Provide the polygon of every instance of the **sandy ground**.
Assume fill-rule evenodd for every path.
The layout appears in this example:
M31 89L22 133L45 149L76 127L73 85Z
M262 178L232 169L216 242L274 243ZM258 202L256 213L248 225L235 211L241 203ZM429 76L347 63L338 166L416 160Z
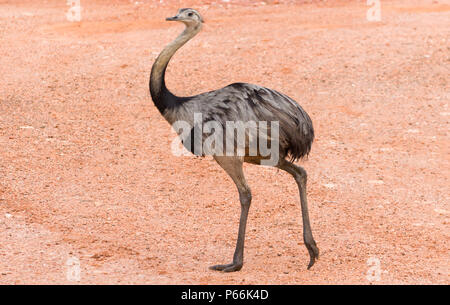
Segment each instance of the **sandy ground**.
M317 284L450 283L449 198L450 1L382 1L380 22L366 21L367 1L228 1L82 1L82 22L66 21L68 7L65 0L33 1L0 0L0 283L36 283L263 284ZM242 272L227 274L207 270L209 265L230 262L234 249L240 209L236 187L211 158L173 157L170 148L174 134L153 105L148 92L148 75L155 57L182 29L181 25L163 21L180 7L197 7L207 20L203 31L176 54L167 71L167 86L178 95L189 95L219 88L236 81L255 83L282 91L297 100L311 114L317 134L309 159L300 163L309 171L308 193L313 232L321 252L320 260L307 272L308 255L303 240L297 187L290 176L274 169L246 165L246 174L253 193L246 240L245 263Z

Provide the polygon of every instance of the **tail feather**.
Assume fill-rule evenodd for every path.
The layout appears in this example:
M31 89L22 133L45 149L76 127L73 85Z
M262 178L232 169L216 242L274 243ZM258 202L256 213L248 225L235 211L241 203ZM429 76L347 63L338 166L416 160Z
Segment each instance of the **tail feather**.
M301 115L297 122L295 128L291 129L287 135L288 139L288 145L285 152L286 155L292 163L300 159L309 155L314 138L314 131L311 119L305 111L299 107L299 111Z
M311 119L299 104L289 97L277 91L265 88L261 88L254 91L253 96L259 103L261 105L271 113L272 119L279 121L280 133L280 147L285 157L289 159L291 163L309 155L314 138L314 131Z

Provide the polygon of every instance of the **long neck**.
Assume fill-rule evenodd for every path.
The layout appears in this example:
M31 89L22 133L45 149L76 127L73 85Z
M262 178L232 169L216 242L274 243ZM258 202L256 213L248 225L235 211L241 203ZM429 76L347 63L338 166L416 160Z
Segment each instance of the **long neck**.
M172 42L164 48L155 61L152 67L149 86L151 95L154 103L162 115L166 109L176 106L176 100L173 94L166 88L164 79L167 66L170 60L177 50L198 33L201 29L201 24L194 25L188 25L182 33Z

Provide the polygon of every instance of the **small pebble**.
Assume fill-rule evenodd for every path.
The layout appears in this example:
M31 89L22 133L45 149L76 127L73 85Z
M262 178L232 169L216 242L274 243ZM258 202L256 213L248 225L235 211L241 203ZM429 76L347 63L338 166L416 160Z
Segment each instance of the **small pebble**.
M371 184L381 185L384 184L384 181L380 180L369 180L368 182Z
M434 211L440 214L450 214L450 211L449 211L442 209L434 209Z

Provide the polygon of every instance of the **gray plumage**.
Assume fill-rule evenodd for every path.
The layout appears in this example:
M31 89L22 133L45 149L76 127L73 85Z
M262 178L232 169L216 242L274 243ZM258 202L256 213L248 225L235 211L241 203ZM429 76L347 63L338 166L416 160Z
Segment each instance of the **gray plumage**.
M291 174L298 185L303 219L303 235L306 247L310 256L309 269L314 263L319 254L318 249L312 235L308 212L306 194L307 171L291 162L309 154L314 137L314 132L311 120L307 113L291 98L274 90L251 84L241 83L235 83L217 90L189 97L178 97L174 95L166 88L164 79L167 66L170 59L178 49L198 33L201 29L203 19L197 11L192 9L180 9L177 15L166 20L183 22L186 26L184 32L179 36L162 51L153 65L150 77L150 91L154 104L167 121L172 125L179 121L184 121L193 126L191 134L195 134L194 113L202 113L201 124L213 121L221 125L226 132L227 122L271 122L275 121L279 123L279 159L275 166ZM239 155L226 156L213 155L218 164L226 171L238 188L241 205L241 213L238 237L232 264L211 266L211 269L230 272L241 270L243 263L243 255L246 223L252 196L244 176L242 164L246 162L260 165L264 157L260 155L248 155L243 156ZM190 152L195 152L195 146L203 143L210 134L202 133L200 142L196 142L191 138L184 138L184 145ZM268 140L272 143L272 131L269 126L266 131ZM247 133L246 144L250 137Z
M203 123L210 121L220 122L226 132L226 121L240 121L245 122L252 121L256 122L263 121L267 122L279 121L279 138L280 158L284 158L288 157L292 161L297 160L309 154L314 137L314 132L311 120L307 113L293 100L287 96L274 90L251 84L241 83L235 83L221 89L201 94L188 98L175 107L167 109L163 114L166 119L171 123L179 120L183 120L193 125L194 113L203 113L202 117ZM204 133L203 137L209 136Z

